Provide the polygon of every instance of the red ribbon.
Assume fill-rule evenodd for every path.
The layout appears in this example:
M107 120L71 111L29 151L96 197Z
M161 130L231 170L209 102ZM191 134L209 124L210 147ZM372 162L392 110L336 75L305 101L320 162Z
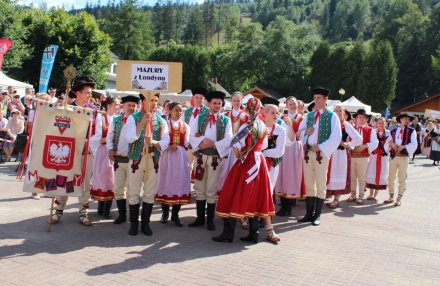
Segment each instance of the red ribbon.
M214 114L209 114L208 118L210 126L211 128L212 126L212 125L216 123L216 119Z
M193 112L194 119L195 118L195 116L196 118L199 113L199 109L195 108Z

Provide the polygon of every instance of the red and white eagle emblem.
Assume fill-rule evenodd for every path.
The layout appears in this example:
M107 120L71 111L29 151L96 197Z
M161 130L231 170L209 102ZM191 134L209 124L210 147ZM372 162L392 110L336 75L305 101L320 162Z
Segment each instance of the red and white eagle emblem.
M74 157L75 149L75 139L73 138L47 135L46 137L43 156L43 160L42 164L45 168L49 169L62 170L71 170L73 166Z

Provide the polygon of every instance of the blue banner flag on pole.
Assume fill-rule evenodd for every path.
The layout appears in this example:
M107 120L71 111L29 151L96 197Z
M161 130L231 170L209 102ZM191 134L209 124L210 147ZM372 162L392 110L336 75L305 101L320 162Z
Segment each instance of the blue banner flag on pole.
M39 92L43 92L46 93L48 89L48 86L53 66L58 48L58 46L56 45L52 45L50 46L45 48L43 55L41 69L39 85Z
M385 113L385 118L388 118L390 115L391 114L390 109L391 108L387 107Z

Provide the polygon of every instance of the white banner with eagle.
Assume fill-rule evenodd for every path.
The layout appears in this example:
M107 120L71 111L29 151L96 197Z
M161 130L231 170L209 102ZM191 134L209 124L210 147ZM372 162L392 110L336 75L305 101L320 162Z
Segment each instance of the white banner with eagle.
M35 116L32 131L29 154L29 163L25 175L23 190L25 192L44 193L50 196L58 195L79 196L83 190L83 181L84 176L83 167L85 156L83 156L83 152L88 135L90 123L94 111L90 109L73 106L63 107L59 107L54 104L44 101L37 100Z

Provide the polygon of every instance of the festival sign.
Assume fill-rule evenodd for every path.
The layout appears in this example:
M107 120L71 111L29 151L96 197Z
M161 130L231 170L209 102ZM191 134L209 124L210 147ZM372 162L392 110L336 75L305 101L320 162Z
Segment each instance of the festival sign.
M58 107L51 103L37 100L37 105L32 133L35 135L31 139L29 155L29 165L25 175L25 180L23 188L24 192L44 193L52 196L57 195L80 196L83 189L83 151L90 122L93 114L93 110L74 106L70 106L66 108Z
M440 111L429 109L425 109L424 117L426 118L435 119L440 119Z
M130 61L120 60L117 64L116 88L119 90L155 91L181 92L182 84L182 63L172 62L161 62L139 61Z

